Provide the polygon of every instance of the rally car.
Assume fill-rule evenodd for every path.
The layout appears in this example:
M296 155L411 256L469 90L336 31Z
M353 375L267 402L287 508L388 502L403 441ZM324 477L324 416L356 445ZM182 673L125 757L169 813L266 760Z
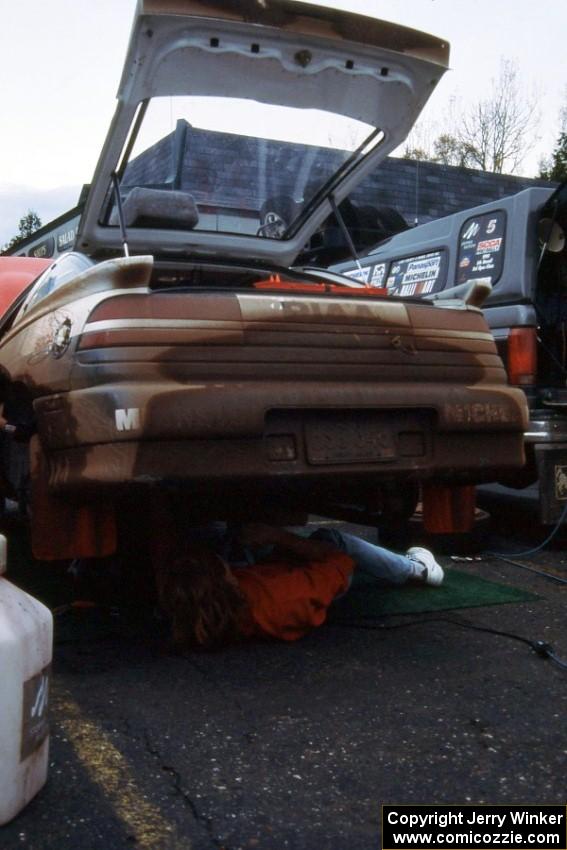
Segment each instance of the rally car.
M386 22L288 0L226 3L215 0L140 0L133 28L114 118L93 178L73 252L62 255L41 275L5 317L0 331L0 362L7 408L34 422L32 481L37 548L47 557L95 553L113 548L117 536L100 532L136 493L177 492L190 513L225 517L271 498L313 510L344 502L384 510L406 492L404 510L411 510L419 482L466 483L488 480L522 465L526 407L523 393L506 385L506 374L474 292L459 301L435 304L388 296L385 289L313 268L317 246L329 233L353 240L344 221L344 201L355 185L403 140L447 67L449 48L444 40ZM84 510L70 534L62 518L65 511Z

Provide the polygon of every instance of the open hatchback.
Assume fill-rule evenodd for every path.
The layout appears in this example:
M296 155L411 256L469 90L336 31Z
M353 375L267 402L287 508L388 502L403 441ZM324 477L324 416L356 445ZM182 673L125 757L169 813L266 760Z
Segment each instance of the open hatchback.
M137 492L167 485L208 517L228 518L269 497L316 511L347 503L380 511L396 504L410 510L420 481L464 483L495 479L498 471L523 464L524 396L506 385L506 376L481 311L460 301L442 306L385 296L379 288L311 268L318 246L376 239L372 207L358 210L354 238L340 212L354 186L404 139L448 64L448 44L432 36L365 17L290 1L146 0L139 4L118 96L118 107L95 173L73 253L62 256L35 283L4 322L0 356L15 415L32 416L39 429L33 478L53 504L89 502L114 509Z

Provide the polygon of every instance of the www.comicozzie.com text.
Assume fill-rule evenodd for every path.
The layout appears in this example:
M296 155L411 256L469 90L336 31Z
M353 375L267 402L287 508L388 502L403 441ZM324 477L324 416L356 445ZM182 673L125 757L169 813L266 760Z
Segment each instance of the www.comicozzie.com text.
M473 809L469 812L436 812L423 814L388 811L386 823L390 826L424 829L429 826L437 826L445 830L450 826L492 827L499 831L506 827L511 827L509 831L488 832L483 830L477 832L472 829L464 832L391 832L391 842L393 846L433 846L467 846L476 845L485 847L506 846L525 846L558 847L562 846L560 832L526 832L526 826L554 826L564 824L565 815L540 812L532 813L525 811L509 811L502 813L483 813ZM523 831L513 831L514 826Z

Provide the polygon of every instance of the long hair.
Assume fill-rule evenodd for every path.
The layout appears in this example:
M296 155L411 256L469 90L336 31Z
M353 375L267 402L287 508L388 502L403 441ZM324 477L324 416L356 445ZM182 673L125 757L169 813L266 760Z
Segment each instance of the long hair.
M172 643L176 650L198 645L204 648L213 648L235 640L240 636L240 625L246 609L246 600L238 588L227 580L226 565L222 558L206 546L196 544L187 546L167 563L159 565L156 576L159 602L164 614L170 618L171 624Z

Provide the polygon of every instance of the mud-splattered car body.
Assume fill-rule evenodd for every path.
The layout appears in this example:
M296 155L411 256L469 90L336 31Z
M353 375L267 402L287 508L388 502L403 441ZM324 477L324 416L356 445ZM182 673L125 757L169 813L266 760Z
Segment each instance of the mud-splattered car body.
M139 7L119 93L119 106L92 183L74 252L59 258L37 281L4 323L0 359L7 394L16 389L34 407L46 489L55 498L116 500L132 488L175 487L218 516L270 494L318 510L323 497L379 507L382 492L424 480L467 482L494 479L497 471L522 465L525 399L510 387L481 311L462 302L442 306L383 297L380 290L300 267L302 250L362 176L403 139L446 66L448 46L433 37L361 17L297 3L243 2L227 13L223 3L149 0ZM224 99L237 101L237 130L213 129L210 158L195 167L191 160L191 124L167 116L172 134L166 166L160 165L164 130L144 131L152 99L182 97L185 110L186 93L198 112L202 95L215 100L215 119L230 112ZM313 138L322 115L333 114L366 128L349 151L333 147L333 173ZM304 115L306 143L301 164L286 169L285 142L276 150L273 139ZM262 138L252 133L242 106L260 110L259 126L271 126ZM217 156L221 139L225 151L241 151L225 172L227 156ZM287 111L276 120L277 103ZM242 156L243 135L250 158Z

